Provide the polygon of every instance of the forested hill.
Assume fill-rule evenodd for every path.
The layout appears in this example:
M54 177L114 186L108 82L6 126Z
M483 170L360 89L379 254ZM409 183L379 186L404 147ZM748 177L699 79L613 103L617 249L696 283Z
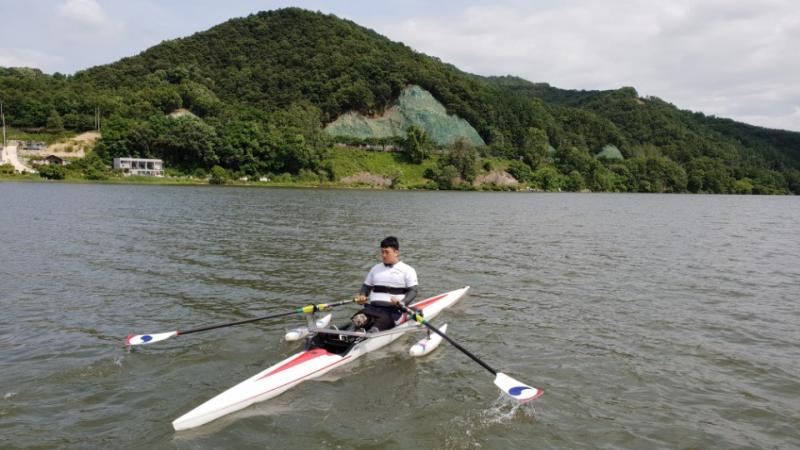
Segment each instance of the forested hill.
M6 121L16 128L79 131L92 128L98 107L104 119L103 136L96 153L106 160L121 155L160 156L172 167L187 172L219 165L232 172L256 175L310 171L334 178L325 162L329 139L322 132L323 127L350 110L373 116L390 107L403 89L416 84L430 93L451 113L469 122L487 144L479 154L512 161L510 171L519 179L540 188L677 192L800 192L800 133L769 130L680 110L658 98L641 98L632 87L609 91L576 91L562 90L512 77L481 77L469 74L345 19L290 7L235 19L185 38L166 41L135 56L68 75L48 75L34 69L0 69L0 98L5 103ZM447 157L440 166L439 179L451 173L469 180L475 171ZM184 108L193 114L170 115Z
M447 106L472 122L487 121L478 110L491 91L486 85L467 76L454 67L422 54L347 20L328 15L292 8L275 11L263 12L239 19L235 19L186 38L164 42L137 55L109 65L93 68L77 74L75 78L108 88L122 86L140 88L167 83L178 86L182 83L200 84L212 91L225 104L243 104L271 112L287 108L296 103L309 103L322 110L321 120L326 123L351 110L369 114L383 111L407 85L417 84L426 89Z
M656 97L640 98L634 88L628 87L608 91L566 90L553 87L546 83L533 83L515 76L482 78L487 82L515 95L539 99L549 104L583 109L609 119L618 127L628 142L637 145L652 144L667 148L666 152L680 161L699 154L693 143L712 147L727 143L764 155L779 167L800 167L800 133L760 127L680 109Z

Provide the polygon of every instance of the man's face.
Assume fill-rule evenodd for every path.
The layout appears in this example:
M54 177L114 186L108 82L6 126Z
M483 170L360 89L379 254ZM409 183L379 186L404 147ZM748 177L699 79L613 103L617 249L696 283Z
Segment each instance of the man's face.
M384 264L395 264L399 261L398 257L399 255L399 251L391 247L387 247L385 248L381 248L381 258Z

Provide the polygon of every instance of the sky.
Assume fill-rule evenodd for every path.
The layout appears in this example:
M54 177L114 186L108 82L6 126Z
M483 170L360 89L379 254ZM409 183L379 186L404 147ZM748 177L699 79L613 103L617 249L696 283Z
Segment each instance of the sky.
M609 0L382 1L346 0L315 1L173 0L0 0L0 66L24 66L68 74L137 54L165 40L188 36L230 19L261 11L293 6L333 14L372 29L385 36L472 73L483 75L514 75L535 82L546 82L557 88L595 90L633 86L641 96L655 96L686 109L766 127L800 131L800 5L794 0Z

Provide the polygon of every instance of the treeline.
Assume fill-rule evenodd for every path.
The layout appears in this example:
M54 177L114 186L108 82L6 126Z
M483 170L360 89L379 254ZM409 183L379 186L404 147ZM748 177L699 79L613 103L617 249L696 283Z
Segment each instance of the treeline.
M107 162L116 157L128 156L163 159L168 167L185 174L202 173L217 165L241 176L256 176L285 173L297 174L304 170L314 171L325 177L324 156L329 144L319 127L308 126L307 121L311 120L318 123L317 112L312 108L306 109L298 106L268 116L262 119L238 117L228 119L212 118L202 120L192 115L175 116L155 115L144 119L126 118L116 115L106 122L103 129L103 138L96 147L97 154Z
M655 183L646 179L637 181L636 174L643 171L634 167L644 161L650 166L676 165L685 175L686 183L677 183L675 192L744 193L800 193L800 133L767 129L681 110L657 97L641 98L634 88L629 87L608 91L578 91L553 88L545 83L533 83L514 77L490 77L483 80L521 98L529 98L548 102L547 107L563 118L562 123L571 123L569 129L573 133L581 128L569 118L582 113L597 120L583 119L584 124L593 124L594 131L577 133L583 136L602 136L620 149L627 161L607 166L626 178L628 190L651 191L649 187L663 185L663 181ZM599 143L573 136L568 138L568 146L597 156ZM620 165L627 166L634 178L627 175Z
M95 112L100 110L103 136L96 153L106 162L116 156L159 157L180 172L207 171L217 165L233 173L252 175L310 172L326 177L325 152L332 142L321 133L323 126L349 110L371 115L385 110L406 86L416 84L431 92L450 112L468 120L488 145L473 151L479 156L504 158L514 162L508 167L520 180L545 189L581 189L659 192L708 192L799 193L800 134L763 129L680 110L658 98L641 98L632 87L611 91L569 91L512 77L476 77L346 20L293 7L235 19L185 38L164 42L137 55L70 75L47 75L33 69L0 69L0 96L8 122L19 128L55 132L65 129L79 131L95 128ZM415 147L409 157L416 161L426 158L426 143L403 136L402 143ZM443 188L447 177L459 164L443 164L431 177ZM612 145L624 159L604 160L597 155Z
M72 78L57 73L52 75L43 74L40 70L27 68L0 68L0 95L7 124L22 129L30 129L54 133L66 130L84 131L95 128L95 114L99 106L107 110L108 96L85 84L75 82Z

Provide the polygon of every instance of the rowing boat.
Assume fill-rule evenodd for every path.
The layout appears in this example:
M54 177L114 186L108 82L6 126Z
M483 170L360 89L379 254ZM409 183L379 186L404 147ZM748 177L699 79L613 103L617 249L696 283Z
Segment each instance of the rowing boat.
M403 314L398 325L390 330L374 333L340 330L329 328L318 329L314 327L314 320L308 322L314 333L337 335L343 337L343 346L339 349L332 348L312 347L287 358L232 387L195 408L173 421L172 425L176 431L194 428L257 403L273 398L304 381L312 379L351 362L364 354L377 350L398 339L403 333L420 328L418 323ZM470 287L466 287L435 296L415 303L411 306L422 311L426 320L434 318L444 309L451 306L461 299Z

